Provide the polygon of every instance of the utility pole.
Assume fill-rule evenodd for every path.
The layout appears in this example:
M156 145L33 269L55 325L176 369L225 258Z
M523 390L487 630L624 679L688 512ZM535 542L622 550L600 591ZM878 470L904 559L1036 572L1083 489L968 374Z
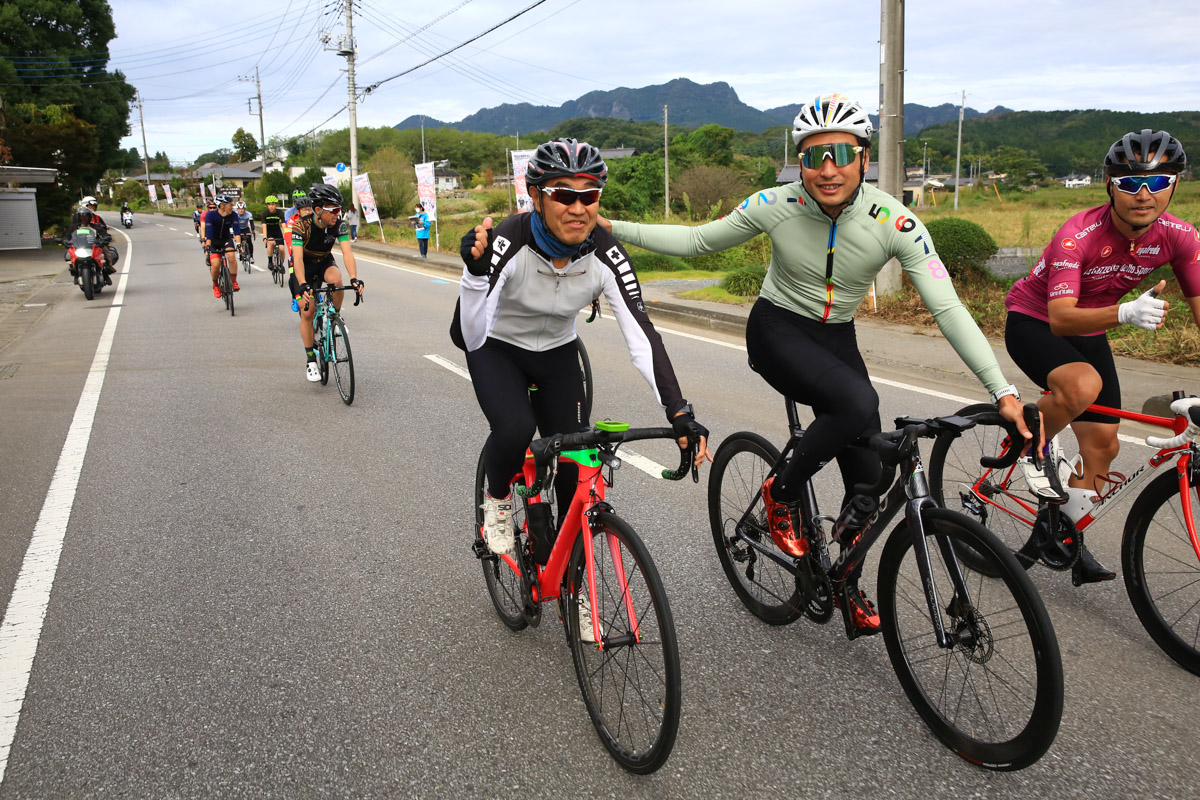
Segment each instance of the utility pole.
M421 119L421 138L422 156L421 163L426 163L425 139L423 122L425 117L422 114Z
M265 129L263 117L263 108L261 90L261 85L258 66L256 64L254 80L256 87L256 96L247 100L257 100L258 106L257 114L260 124L260 176L265 174ZM238 80L247 82L251 79L247 76L239 76ZM255 111L251 110L249 115L255 115Z
M904 36L904 0L881 0L880 121L878 168L878 188L894 197L903 205L904 164L903 111ZM896 293L901 286L899 261L891 259L876 277L876 288L881 293Z
M664 217L669 219L669 185L668 132L668 106L664 104Z
M350 151L351 193L355 209L359 209L358 199L353 189L353 179L358 173L357 119L356 110L355 60L356 52L353 30L353 0L344 0L346 15L346 34L339 40L335 50L337 55L347 58L348 95Z
M785 127L784 134L784 146L783 150L784 158L783 165L785 169L788 165L790 139L790 129Z
M150 180L150 176L148 160L148 146L147 148L143 111L143 102L139 91L137 96L139 115L139 119L143 140L143 148L146 186L148 191Z
M963 90L959 114L958 126L957 147L955 177L954 212L958 211L960 171L961 163L962 137L962 127L965 108L965 90Z

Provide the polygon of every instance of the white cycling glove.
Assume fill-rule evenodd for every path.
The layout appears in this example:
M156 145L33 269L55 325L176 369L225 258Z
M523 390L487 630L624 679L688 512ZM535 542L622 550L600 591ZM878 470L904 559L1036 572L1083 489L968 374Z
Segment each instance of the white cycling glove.
M1155 331L1164 319L1166 303L1155 296L1152 289L1134 300L1120 304L1118 308L1118 317L1119 323L1133 325L1146 330Z

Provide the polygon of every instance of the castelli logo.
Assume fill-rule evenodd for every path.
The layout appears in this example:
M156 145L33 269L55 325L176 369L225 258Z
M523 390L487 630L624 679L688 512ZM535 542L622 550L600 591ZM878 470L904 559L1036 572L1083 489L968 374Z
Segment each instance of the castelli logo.
M1100 254L1102 258L1108 257L1112 252L1112 247L1107 245L1102 248L1101 254Z
M1074 239L1070 238L1066 238L1061 241L1061 247L1066 250L1072 250L1076 249L1076 243Z

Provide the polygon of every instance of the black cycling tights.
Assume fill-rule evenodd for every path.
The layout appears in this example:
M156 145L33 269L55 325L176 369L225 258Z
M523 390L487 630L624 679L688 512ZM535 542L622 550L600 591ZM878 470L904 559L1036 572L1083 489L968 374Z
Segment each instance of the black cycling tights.
M871 383L858 347L853 323L822 323L785 310L760 297L750 314L745 335L750 364L774 389L789 398L812 408L815 418L807 428L797 450L776 481L775 498L785 501L798 499L805 483L830 460L836 457L846 491L842 506L851 498L854 483L876 482L883 471L878 456L865 447L848 447L856 438L880 432L879 398Z
M571 342L548 351L534 352L490 338L479 349L467 353L467 362L478 401L492 429L484 448L484 464L488 494L500 499L508 494L510 480L523 467L525 451L534 437L535 425L541 436L576 432L588 428L588 421L583 415L585 392L575 343ZM559 462L555 488L558 505L558 519L562 520L573 496L578 478L578 466L569 462Z

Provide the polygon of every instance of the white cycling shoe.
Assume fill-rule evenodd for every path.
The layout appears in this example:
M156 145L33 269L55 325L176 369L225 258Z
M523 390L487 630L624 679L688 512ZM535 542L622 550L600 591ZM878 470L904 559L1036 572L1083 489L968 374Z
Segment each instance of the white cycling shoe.
M309 382L319 382L321 378L320 370L316 361L309 361L306 365L306 377Z
M484 501L482 505L484 512L484 537L489 549L493 554L502 555L512 551L515 543L512 521L513 501L511 494L507 497L502 499L493 498L485 492Z
M1065 482L1062 476L1065 470L1068 478L1073 469L1073 462L1067 462L1059 445L1056 437L1050 439L1048 451L1043 453L1042 464L1054 464L1055 471L1052 477L1049 471L1036 466L1030 456L1023 456L1018 462L1030 491L1036 496L1057 501L1065 500L1066 495L1063 489Z
M579 598L578 619L579 625L580 641L587 643L596 643L593 625L593 619L588 598L584 593Z

